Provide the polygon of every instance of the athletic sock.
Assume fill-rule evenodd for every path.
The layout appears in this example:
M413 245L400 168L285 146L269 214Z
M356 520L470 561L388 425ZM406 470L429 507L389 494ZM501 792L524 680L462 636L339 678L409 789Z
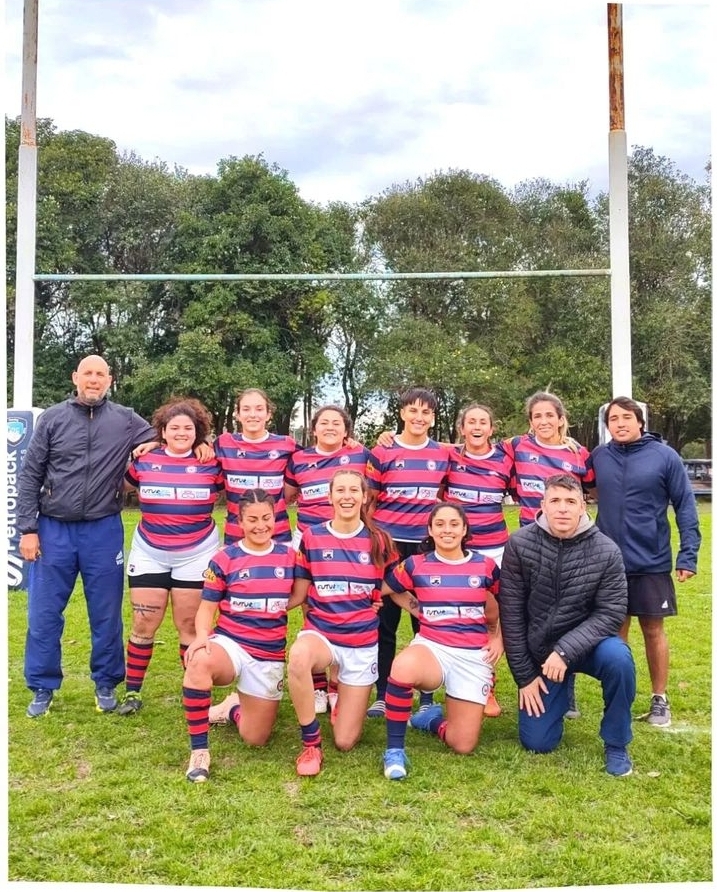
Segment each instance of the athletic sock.
M130 637L127 646L126 671L126 691L131 692L139 693L142 687L148 667L153 653L154 641L147 644L140 644L132 641Z
M207 749L209 728L208 715L211 702L211 690L200 690L184 687L182 691L184 708L190 740L191 749Z
M180 642L178 647L180 663L183 669L185 668L184 658L189 645L187 644L183 644Z
M387 748L404 749L407 724L410 717L413 698L413 687L397 682L393 677L389 677L385 697L386 707L385 716L387 736Z
M305 747L321 747L321 734L319 720L315 717L309 724L300 726L301 735L302 741Z
M326 671L318 673L312 673L312 677L313 685L315 691L322 691L326 692L328 688L328 684Z

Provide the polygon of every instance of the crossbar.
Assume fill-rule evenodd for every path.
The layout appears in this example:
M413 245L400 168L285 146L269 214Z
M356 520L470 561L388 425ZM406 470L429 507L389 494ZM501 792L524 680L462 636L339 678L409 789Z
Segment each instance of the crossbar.
M600 276L609 277L611 273L610 269L585 269L581 270L553 270L441 272L373 273L293 273L187 274L34 274L33 281L46 282L102 281L138 281L142 282L163 281L202 282L207 281L360 281L379 280L384 281L417 279L426 280L559 277L591 277Z

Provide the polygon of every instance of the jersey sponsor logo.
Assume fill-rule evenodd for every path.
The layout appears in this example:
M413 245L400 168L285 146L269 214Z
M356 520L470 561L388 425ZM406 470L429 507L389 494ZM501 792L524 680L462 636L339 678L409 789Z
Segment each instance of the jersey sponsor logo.
M349 593L352 594L365 595L369 596L373 593L375 586L370 583L349 582Z
M427 461L427 466L428 470L432 471L436 470L436 462L432 460L428 460L430 461Z
M215 582L217 577L211 568L207 568L202 574L204 579L211 583Z
M348 594L348 583L344 580L323 580L314 583L318 596L335 596Z
M476 503L479 499L479 494L474 491L466 489L461 489L453 487L448 487L448 494L449 498L459 501Z
M288 602L288 598L268 598L266 604L266 608L267 612L277 614L286 612Z
M522 480L522 487L525 492L532 492L537 493L542 495L544 492L544 482L540 480Z
M275 567L274 569L274 573L275 577L282 579L285 577L285 569L282 567Z
M370 557L369 553L365 552L360 552L358 556L359 562L365 565L370 562Z
M442 606L428 607L421 607L421 614L427 622L436 622L448 618L454 618L458 616L458 607L447 605Z
M563 470L564 470L569 473L575 473L575 469L574 468L571 464L570 462L564 461L561 465Z
M344 465L349 464L350 462L350 456L346 455L342 455L339 459L339 464Z
M503 493L493 492L481 492L479 496L479 503L484 504L498 504L502 502L503 498Z
M197 469L198 470L196 466L187 466L185 469L185 473L189 474L193 474L197 473Z
M458 608L459 612L459 616L472 619L481 618L484 616L483 608L477 605L463 605Z
M258 484L258 477L254 475L228 474L226 476L226 481L229 488L233 489L242 490L256 488Z
M433 586L437 586L441 585L441 577L439 576L431 576L430 579L430 585Z
M177 491L178 500L183 501L200 501L208 499L210 495L210 491L209 488L179 488Z
M418 491L417 487L388 486L386 489L387 498L405 498L409 499L416 498Z
M470 576L468 580L470 587L474 588L478 588L481 583L480 577L476 576Z
M334 555L334 551L331 549L326 549L322 552L322 556L323 560L333 560Z
M175 491L174 487L153 486L142 485L139 490L140 498L147 500L154 500L175 499Z
M329 483L320 483L301 488L302 497L306 500L316 500L328 495L329 489Z
M230 610L233 613L242 613L250 610L257 611L264 611L266 603L264 599L246 599L233 596L229 598Z
M427 500L436 501L438 493L438 488L434 487L420 487L418 490L418 499L423 500Z
M283 485L283 476L260 476L258 486L268 491L281 489Z

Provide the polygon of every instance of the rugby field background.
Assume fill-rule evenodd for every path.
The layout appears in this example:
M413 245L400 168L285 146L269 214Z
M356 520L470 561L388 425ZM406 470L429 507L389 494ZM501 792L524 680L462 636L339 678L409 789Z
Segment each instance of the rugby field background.
M486 720L477 753L468 757L451 754L437 739L409 730L407 744L413 767L405 783L387 782L381 774L384 720L367 721L363 740L352 753L342 754L332 748L328 717L323 717L325 768L317 778L299 779L293 765L301 744L287 693L271 743L265 749L249 749L229 726L211 730L212 776L206 785L191 785L184 779L189 747L181 705L181 678L175 633L168 618L161 629L144 691L145 708L131 719L96 713L88 670L88 627L79 585L67 609L64 639L64 683L47 718L32 720L24 716L29 697L22 675L26 593L8 593L9 880L32 881L237 886L323 890L468 890L711 880L711 504L700 504L703 539L698 576L678 588L679 616L668 621L672 658L670 693L674 725L664 732L635 721L631 753L636 767L633 776L616 780L604 774L602 745L597 735L601 706L598 683L582 675L576 683L582 718L567 723L563 742L554 754L539 756L523 752L516 740L516 691L504 660L499 664L497 693L505 711L500 718ZM635 714L648 708L650 689L639 630L631 638L639 673ZM128 540L139 515L128 510L123 517ZM290 621L290 642L300 624L297 610ZM405 644L410 626L404 616L400 631ZM516 526L516 509L508 509L509 524Z

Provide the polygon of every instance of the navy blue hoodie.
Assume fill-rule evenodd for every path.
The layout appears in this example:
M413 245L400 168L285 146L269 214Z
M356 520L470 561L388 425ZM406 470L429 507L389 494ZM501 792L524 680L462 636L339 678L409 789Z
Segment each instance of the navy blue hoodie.
M695 497L680 456L656 434L644 433L639 440L622 445L613 440L594 448L587 465L595 470L598 501L597 527L619 545L628 574L668 573L673 569L670 526L667 513L670 503L674 508L680 541L675 568L696 572L698 552L701 540Z

